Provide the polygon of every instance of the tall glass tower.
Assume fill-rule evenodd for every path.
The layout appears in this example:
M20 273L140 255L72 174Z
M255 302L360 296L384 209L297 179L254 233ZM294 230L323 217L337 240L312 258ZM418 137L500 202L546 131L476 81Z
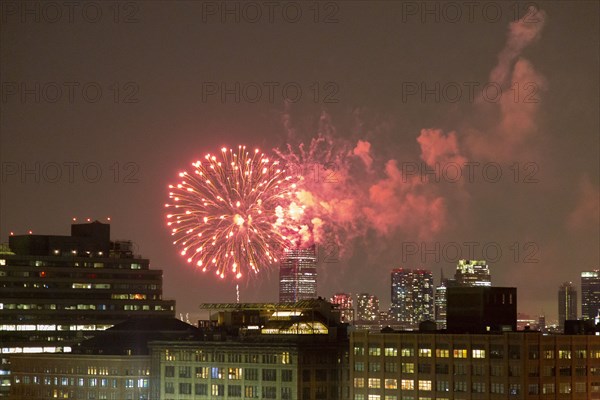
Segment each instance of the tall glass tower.
M597 317L600 309L600 270L594 270L592 271L585 271L581 273L582 310L582 318L592 320Z
M559 287L558 296L558 304L559 326L560 330L564 331L565 320L573 320L577 319L577 292L575 286L570 282L565 282Z
M286 249L280 263L279 288L279 302L297 302L301 300L317 298L317 263L316 250L315 245L305 249Z
M434 320L434 292L433 275L431 271L422 269L417 269L413 270L409 269L400 268L392 270L391 277L391 309L392 317L399 322L407 325L407 327L415 327L421 322L427 320Z

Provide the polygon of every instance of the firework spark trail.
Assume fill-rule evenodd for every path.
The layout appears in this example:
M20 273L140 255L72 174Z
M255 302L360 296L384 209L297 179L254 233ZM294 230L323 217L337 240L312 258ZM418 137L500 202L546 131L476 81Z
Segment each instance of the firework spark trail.
M195 161L192 173L180 172L181 183L169 186L171 203L164 205L172 210L167 216L169 226L175 239L173 243L181 249L180 254L203 271L212 270L223 279L230 272L238 279L246 272L256 273L262 268L277 261L277 256L285 248L293 245L301 228L295 223L304 212L304 208L295 202L297 185L277 160L272 161L257 149L250 156L245 147L240 145L237 152L223 148L219 157L207 153L204 161Z

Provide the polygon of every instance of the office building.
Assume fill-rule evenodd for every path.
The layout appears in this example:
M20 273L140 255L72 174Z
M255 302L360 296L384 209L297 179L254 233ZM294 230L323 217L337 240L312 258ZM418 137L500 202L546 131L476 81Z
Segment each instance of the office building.
M404 332L400 331L380 332L354 331L350 337L350 379L352 387L351 398L355 400L422 400L427 399L450 400L551 399L600 400L600 337L593 335L544 335L539 332L508 332L496 334L450 334L435 332Z
M456 286L448 288L447 293L447 331L451 333L481 333L494 332L517 331L517 293L516 288L475 286L471 287L460 287Z
M317 267L316 248L313 246L306 249L286 249L280 262L279 287L279 301L292 303L317 297Z
M468 260L460 259L457 265L455 276L456 285L461 286L491 286L491 275L486 261L482 260Z
M447 323L447 288L443 281L442 284L436 287L434 297L434 312L437 329L446 329Z
M13 354L69 352L80 342L118 323L135 316L163 316L173 317L175 313L175 302L162 299L162 271L149 269L149 261L133 254L132 242L110 242L110 225L96 222L71 225L71 236L45 235L22 235L9 237L10 252L6 251L0 254L0 344L2 355L2 364L0 368L1 390L7 391L9 387L9 356Z
M320 299L302 301L297 303L265 304L202 304L201 308L211 311L210 323L206 323L205 338L200 341L161 341L151 343L151 398L164 400L233 398L293 400L308 399L339 400L349 399L348 342L346 327L338 322L339 316L330 303Z
M72 353L52 354L22 354L11 356L12 380L10 398L14 400L44 400L53 398L68 399L84 399L145 400L150 399L151 359L148 344L157 340L166 341L202 340L204 336L199 329L174 318L150 317L152 318L135 318L116 325L79 344Z
M331 303L337 305L340 312L340 319L342 323L346 323L351 324L354 322L354 311L352 295L347 293L335 293L330 300Z
M428 320L434 321L434 294L433 275L431 271L420 269L410 270L412 269L398 268L391 271L391 314L399 323L403 324L408 328L416 328L420 322Z
M564 330L565 320L577 320L577 291L574 286L571 282L565 282L559 287L558 294L558 307L559 325L559 329L562 333Z
M373 322L377 321L379 314L379 300L377 296L366 293L359 293L357 296L357 321L368 321Z
M594 320L600 313L600 270L593 270L591 271L585 271L581 273L581 294L582 298L581 305L582 310L581 314L583 319L587 319Z

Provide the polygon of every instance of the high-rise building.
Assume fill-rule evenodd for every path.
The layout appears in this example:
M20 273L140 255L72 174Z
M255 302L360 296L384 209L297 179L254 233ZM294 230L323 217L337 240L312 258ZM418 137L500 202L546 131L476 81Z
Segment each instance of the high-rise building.
M340 312L340 319L342 323L347 323L352 324L354 321L354 311L352 295L347 293L337 293L332 296L330 303L338 305L338 309Z
M447 309L447 289L446 284L442 281L441 285L436 287L434 298L434 308L435 320L437 329L446 329Z
M422 269L412 269L398 268L391 271L391 311L392 315L398 322L406 324L410 328L417 327L420 322L428 320L434 320L434 294L433 275L431 271Z
M574 286L571 282L565 282L559 287L558 294L558 305L559 327L560 331L564 331L565 320L577 320L577 292Z
M379 300L377 296L371 295L367 293L361 293L357 295L357 321L377 321L379 314Z
M0 368L0 389L7 388L8 368L9 361L6 355L18 353L43 353L68 352L82 340L92 337L96 333L134 316L148 316L175 317L175 301L162 300L162 271L149 269L149 261L133 254L132 243L128 241L110 242L110 225L96 222L71 225L71 236L45 235L21 235L8 237L10 252L6 251L0 254L0 338L2 357Z
M467 260L461 259L458 263L455 275L456 284L459 286L491 286L491 277L488 265L485 260Z
M483 334L493 332L517 331L517 289L510 287L464 287L457 286L447 288L447 330L451 333L478 333Z
M581 305L582 309L582 318L592 320L598 316L600 309L600 270L595 270L591 271L585 271L581 273L581 291L582 301Z
M286 249L280 263L279 288L279 301L283 303L285 302L292 303L302 300L317 298L317 262L315 245L305 249Z
M538 320L538 330L543 333L547 332L546 321L545 315L539 315Z

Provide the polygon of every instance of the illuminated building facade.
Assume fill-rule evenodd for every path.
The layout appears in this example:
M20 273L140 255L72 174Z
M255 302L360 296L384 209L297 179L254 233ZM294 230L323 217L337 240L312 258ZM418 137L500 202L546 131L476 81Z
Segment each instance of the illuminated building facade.
M447 324L446 322L447 318L447 287L443 281L442 284L436 288L434 296L434 312L437 329L445 329Z
M201 340L204 334L197 328L174 318L143 317L130 319L114 326L79 344L72 353L54 354L22 354L11 356L12 380L10 398L14 400L44 400L53 398L68 399L150 400L151 359L148 343L158 340Z
M582 311L582 318L592 320L599 315L600 307L600 270L594 270L592 271L585 271L581 273Z
M175 301L162 300L162 271L149 269L149 260L134 256L131 250L131 242L110 242L110 225L97 222L72 225L71 236L30 235L10 236L9 247L11 251L0 254L0 344L2 355L0 370L1 386L5 391L9 389L8 358L11 354L68 352L81 341L126 319L137 315L150 316L174 316Z
M345 293L335 293L330 300L331 303L337 305L340 312L340 319L342 323L347 323L352 324L354 321L354 314L353 299L351 294Z
M15 400L41 400L57 398L64 399L149 399L150 356L117 356L103 355L85 356L70 354L48 354L21 354L13 357L11 362L12 380L10 399Z
M329 303L319 299L295 303L269 304L207 304L200 307L215 312L211 317L210 329L205 330L205 339L197 342L184 341L152 342L152 361L151 398L167 400L232 398L293 400L312 399L335 400L349 399L348 338L345 325L339 325L339 317Z
M553 399L600 400L600 337L592 335L544 335L538 332L514 332L498 334L450 334L435 332L394 332L376 333L364 331L354 331L350 337L350 378L353 400L422 400L427 399L448 400Z
M306 249L286 249L280 263L279 288L279 301L293 303L302 300L317 298L317 265L316 248L313 246Z
M377 321L379 314L379 300L377 296L366 293L359 293L357 296L357 321Z
M416 328L420 322L428 320L434 320L434 292L433 275L431 271L422 269L417 269L413 270L409 269L400 268L394 269L391 273L391 313L393 318L397 321L406 325L407 328Z
M491 286L491 275L486 261L482 260L465 260L463 259L458 261L455 277L456 285L461 286Z
M565 282L559 287L558 294L558 306L559 326L560 332L564 331L565 320L577 320L577 290L571 282Z

